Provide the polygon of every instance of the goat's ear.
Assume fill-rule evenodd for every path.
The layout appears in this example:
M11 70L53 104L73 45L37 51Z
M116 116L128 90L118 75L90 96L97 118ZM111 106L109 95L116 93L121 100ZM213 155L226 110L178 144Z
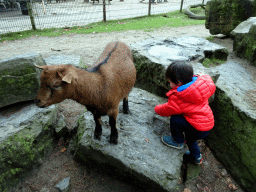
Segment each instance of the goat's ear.
M72 80L77 80L78 78L77 74L74 69L68 69L64 75L60 72L58 72L58 75L62 78L62 82L63 81L70 84Z

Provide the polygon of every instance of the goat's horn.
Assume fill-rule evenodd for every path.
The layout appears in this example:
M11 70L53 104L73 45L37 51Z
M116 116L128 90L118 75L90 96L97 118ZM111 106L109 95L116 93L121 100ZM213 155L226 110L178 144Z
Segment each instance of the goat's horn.
M40 66L36 65L34 66L41 69L45 69L45 66Z

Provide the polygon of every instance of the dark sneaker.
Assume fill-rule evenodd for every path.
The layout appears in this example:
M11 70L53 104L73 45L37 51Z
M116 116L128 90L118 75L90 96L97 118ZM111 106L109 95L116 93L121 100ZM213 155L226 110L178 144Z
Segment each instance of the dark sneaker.
M197 158L193 157L190 153L190 151L186 151L185 155L184 153L184 158L186 158L190 160L192 162L198 165L202 163L203 160L202 157L201 153L199 158Z
M166 145L170 147L178 149L182 149L184 145L183 143L178 143L174 140L172 136L163 136L162 138L161 136L161 141Z

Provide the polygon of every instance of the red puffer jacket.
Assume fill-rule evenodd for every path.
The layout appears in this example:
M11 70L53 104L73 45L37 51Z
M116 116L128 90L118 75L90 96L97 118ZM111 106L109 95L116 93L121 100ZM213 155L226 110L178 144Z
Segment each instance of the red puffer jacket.
M158 105L155 107L155 111L158 115L162 116L183 115L187 122L191 124L193 127L199 131L208 131L213 128L214 124L214 117L211 109L208 102L209 97L214 94L216 88L214 83L209 75L204 75L200 76L193 76L198 78L193 83L180 92L178 87L176 87L171 90L166 94L168 98L168 102L163 104Z

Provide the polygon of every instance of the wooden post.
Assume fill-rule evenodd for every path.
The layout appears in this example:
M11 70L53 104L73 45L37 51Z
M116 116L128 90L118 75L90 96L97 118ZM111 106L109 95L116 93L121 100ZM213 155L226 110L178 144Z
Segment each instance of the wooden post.
M149 0L149 5L148 12L148 16L150 16L151 8L151 0Z
M33 30L36 30L34 19L32 12L31 4L33 3L30 3L28 0L26 1L28 9L28 13L30 16L31 23Z
M105 0L103 0L103 21L106 22L106 15L105 4Z
M183 2L183 0L181 0L181 3L180 12L182 12Z

